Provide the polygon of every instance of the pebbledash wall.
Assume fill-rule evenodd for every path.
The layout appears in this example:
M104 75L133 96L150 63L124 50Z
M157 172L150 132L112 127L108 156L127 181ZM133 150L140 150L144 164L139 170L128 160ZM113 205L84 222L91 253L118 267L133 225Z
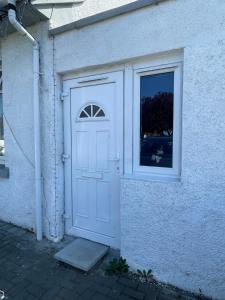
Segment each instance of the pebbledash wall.
M14 223L32 230L35 226L34 183L34 153L33 130L33 111L32 88L33 84L32 63L32 45L25 39L17 34L13 34L2 40L3 88L4 129L6 154L5 157L5 164L9 167L10 173L9 179L0 179L0 219ZM53 66L53 40L48 38L48 23L41 23L28 30L39 40L41 47L41 71L42 75L40 80L41 106L42 160L42 181L44 209L44 215L45 233L47 237L53 240L58 240L60 235L56 223L59 224L56 214L56 201L58 193L57 186L59 186L57 181L60 177L60 187L62 191L63 180L57 172L56 167L60 162L61 165L60 157L56 157L56 150L55 131L57 119L55 106L56 106L54 85Z
M77 30L69 31L54 37L48 36L48 23L41 24L29 29L40 41L42 52L41 58L42 78L41 83L42 157L45 217L45 232L47 237L58 241L63 235L63 166L60 160L60 156L63 150L63 133L62 104L59 99L61 87L61 79L69 74L92 73L102 68L109 69L115 64L126 65L142 57L151 60L156 57L178 50L183 53L182 143L182 170L180 182L140 180L133 174L125 174L121 179L121 253L133 268L152 269L157 279L198 293L200 287L205 294L221 299L225 299L225 239L224 235L225 221L225 182L224 178L225 162L224 157L225 141L224 137L225 121L225 82L224 78L225 62L225 3L219 0L205 2L204 0L168 0L156 6L152 6ZM30 228L34 226L34 172L32 164L33 158L32 71L32 54L30 44L14 33L2 42L4 112L17 140L13 136L11 130L5 124L6 152L6 163L10 169L10 179L0 181L0 218Z

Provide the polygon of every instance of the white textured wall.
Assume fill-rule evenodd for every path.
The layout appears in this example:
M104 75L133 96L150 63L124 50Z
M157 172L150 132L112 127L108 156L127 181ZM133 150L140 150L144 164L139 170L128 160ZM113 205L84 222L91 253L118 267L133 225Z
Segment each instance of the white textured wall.
M53 89L54 84L52 73L62 73L93 68L99 66L176 49L184 49L184 84L182 121L183 125L182 146L182 177L180 183L165 183L124 179L121 183L121 214L122 254L133 267L151 268L158 279L196 292L200 287L204 293L225 300L225 261L224 257L225 241L224 235L225 223L225 187L224 176L225 162L224 157L225 141L224 137L225 85L224 77L225 63L225 2L220 0L207 1L201 0L171 0L160 5L151 7L76 31L67 32L55 38L54 65L52 60L53 48L52 40L47 40L47 30L44 25L37 28L42 41L42 70L44 74L42 81L42 131L43 173L45 178L46 234L54 240L61 236L63 229L61 219L63 200L63 181L60 157L62 150L62 125L61 104L56 94L60 86L57 78L57 90ZM3 41L4 109L28 156L33 159L32 109L31 52L30 46L23 42L23 38L15 35ZM31 228L34 223L34 193L33 170L18 150L6 126L6 141L7 161L12 175L9 180L0 180L0 217ZM17 51L15 55L15 42Z
M5 122L4 131L6 143L6 163L10 170L10 179L0 179L0 218L4 220L13 222L22 226L30 228L34 228L34 222L33 218L34 212L34 170L32 166L33 162L33 145L31 142L33 138L32 113L32 89L29 88L32 83L32 70L29 66L32 58L29 44L24 43L22 48L19 42L20 38L14 35L14 41L17 46L18 51L15 51L15 47L12 47L12 38L2 41L2 46L3 70L4 74L3 79L3 94L4 113L7 119L8 123ZM21 57L23 63L19 64Z
M65 72L75 69L83 70L88 68L138 57L176 49L184 49L184 74L182 156L182 175L180 183L144 182L137 180L123 179L121 185L122 194L121 201L121 248L122 254L132 266L146 269L151 268L158 279L174 284L182 288L198 292L200 287L204 293L225 300L225 261L224 256L225 240L224 236L225 222L225 185L224 178L225 162L224 157L225 141L224 136L225 122L224 115L225 109L224 82L225 58L225 5L222 1L186 0L170 1L145 9L79 30L65 33L56 37L56 69L61 72ZM71 47L64 47L66 42Z
M42 6L44 5L35 5L41 12L50 18L51 26L53 29L59 26L64 25L73 21L76 21L80 19L88 17L95 14L127 4L136 1L136 0L86 0L82 3L70 5L48 5Z
M225 228L225 188L224 175L225 165L224 156L225 142L224 137L225 121L224 117L225 107L225 83L224 79L225 59L225 41L215 41L213 43L189 46L184 50L184 83L183 106L182 163L182 175L180 183L170 183L144 182L132 180L123 180L121 185L122 189L121 214L122 226L122 254L126 257L133 267L140 268L151 268L158 279L177 285L185 289L197 291L200 287L205 294L216 296L221 299L225 299L225 261L224 256L225 240L223 232Z
M3 95L4 113L8 121L8 125L5 121L5 144L6 152L5 161L10 170L10 179L0 179L0 219L14 223L30 229L35 227L34 164L33 114L33 101L32 90L33 82L32 67L33 63L32 58L32 45L23 37L15 33L2 41L3 81ZM41 24L28 29L40 43L41 55L40 104L41 131L42 171L43 205L44 213L43 221L45 234L52 240L57 240L62 234L62 213L61 202L57 202L58 198L62 199L63 184L62 171L62 165L60 160L60 156L62 152L62 136L60 143L56 144L56 127L59 134L62 127L61 114L57 112L57 107L62 104L57 99L57 94L54 87L54 83L53 68L53 40L48 38L48 23L39 23ZM58 149L59 156L56 155L56 149ZM12 131L8 128L10 124Z

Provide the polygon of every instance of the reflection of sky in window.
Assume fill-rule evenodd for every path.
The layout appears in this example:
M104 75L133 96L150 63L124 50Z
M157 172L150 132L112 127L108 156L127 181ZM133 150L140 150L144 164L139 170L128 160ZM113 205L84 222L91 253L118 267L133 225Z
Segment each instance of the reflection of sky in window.
M157 74L153 75L149 75L141 77L141 99L144 97L152 97L160 92L161 93L165 92L172 93L173 93L174 89L174 72L169 72L167 73Z

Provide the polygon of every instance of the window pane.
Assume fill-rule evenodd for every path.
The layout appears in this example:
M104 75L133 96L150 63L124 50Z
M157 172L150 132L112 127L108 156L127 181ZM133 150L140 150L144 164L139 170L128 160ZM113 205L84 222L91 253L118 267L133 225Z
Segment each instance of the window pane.
M0 92L0 156L4 155L4 139L3 124L3 106L2 99L2 95Z
M159 167L172 168L173 164L173 112L174 90L174 72L169 72L161 74L151 75L141 77L141 86L140 95L141 99L140 134L140 165L145 166Z
M88 118L88 116L83 110L80 115L80 118Z
M93 115L94 117L100 108L99 106L93 105Z
M102 109L101 109L96 116L97 117L105 117L105 114Z
M91 118L91 105L88 106L84 109Z

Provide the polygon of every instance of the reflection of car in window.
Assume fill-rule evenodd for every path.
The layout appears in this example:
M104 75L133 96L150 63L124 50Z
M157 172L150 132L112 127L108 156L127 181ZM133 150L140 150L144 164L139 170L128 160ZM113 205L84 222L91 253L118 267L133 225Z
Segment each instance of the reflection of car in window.
M148 137L143 137L141 140L141 157L140 161L141 165L145 166L149 166L166 167L171 168L172 166L172 159L173 141L173 137L171 136L160 136L162 137L146 136Z

